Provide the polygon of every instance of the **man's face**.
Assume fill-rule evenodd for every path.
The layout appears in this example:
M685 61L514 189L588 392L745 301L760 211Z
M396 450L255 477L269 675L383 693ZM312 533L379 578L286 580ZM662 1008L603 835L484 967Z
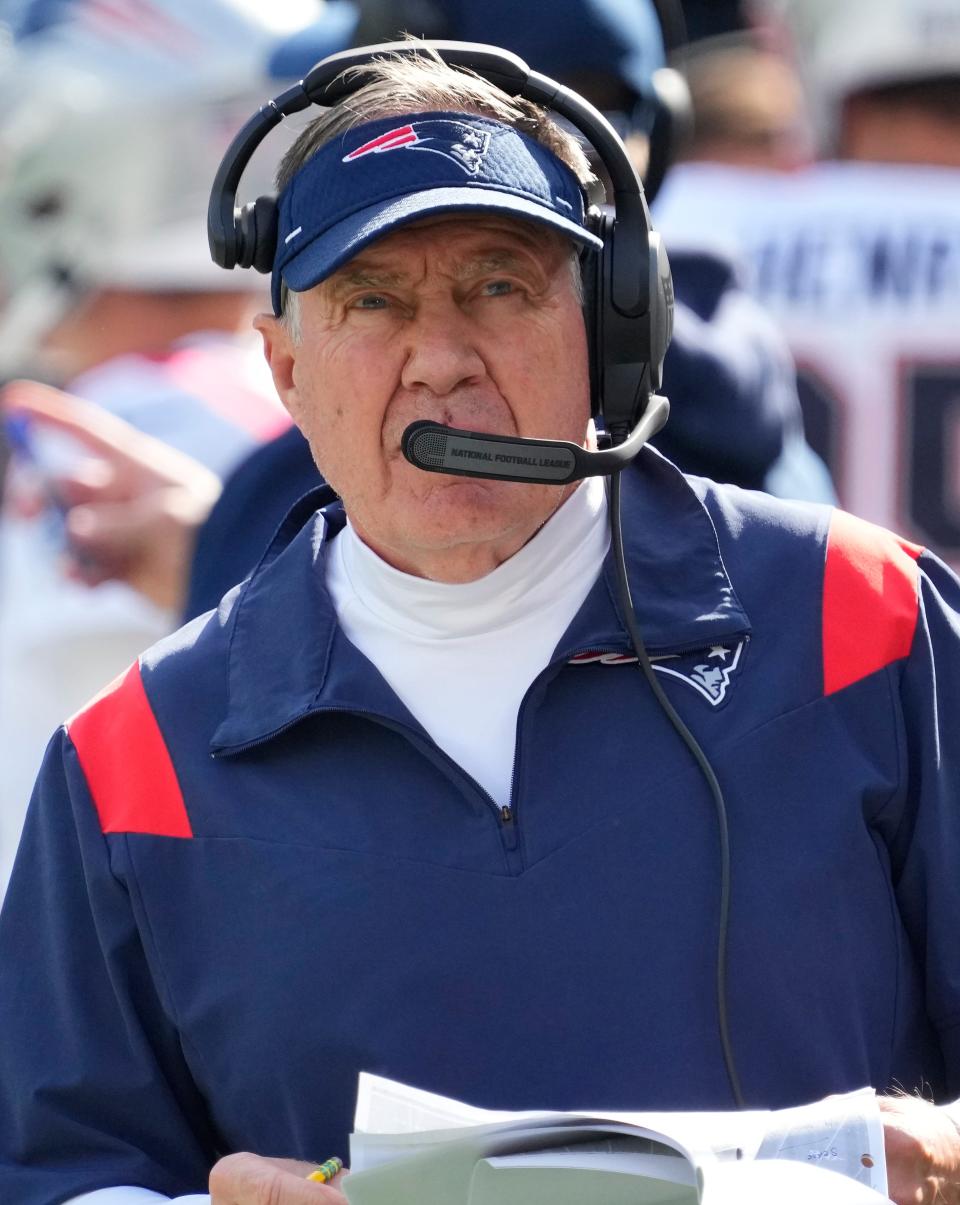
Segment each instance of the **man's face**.
M526 543L568 494L554 486L487 481L424 472L407 463L400 449L405 427L419 419L499 435L565 439L582 445L587 439L590 411L586 339L568 242L523 221L485 217L440 219L402 229L372 244L327 280L301 296L301 341L296 346L275 318L258 319L281 398L307 437L320 470L342 498L355 529L367 544L398 569L443 580L469 580L491 569Z

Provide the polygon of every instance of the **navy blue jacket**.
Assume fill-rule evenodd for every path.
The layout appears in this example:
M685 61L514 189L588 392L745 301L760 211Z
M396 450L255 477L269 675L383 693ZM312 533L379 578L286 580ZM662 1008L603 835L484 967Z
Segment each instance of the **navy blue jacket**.
M315 1159L346 1152L357 1070L366 1069L491 1107L724 1108L733 1104L719 1039L715 987L719 878L717 816L704 780L631 659L609 562L519 711L512 805L505 814L427 735L339 628L324 584L323 557L343 514L330 494L292 514L251 579L210 613L161 643L53 739L43 768L0 923L0 1201L45 1205L109 1184L138 1184L170 1195L203 1190L211 1162L231 1149ZM624 480L625 534L636 609L666 692L709 756L726 795L733 866L727 999L737 1065L748 1104L781 1107L860 1085L927 1085L940 1099L960 1095L960 783L960 583L930 555L846 514L688 479L650 450Z

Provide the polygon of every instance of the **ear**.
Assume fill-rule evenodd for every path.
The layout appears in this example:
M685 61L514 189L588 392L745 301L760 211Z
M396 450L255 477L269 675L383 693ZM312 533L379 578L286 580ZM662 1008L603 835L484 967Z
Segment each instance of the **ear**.
M253 324L262 337L264 356L270 368L279 398L295 422L298 409L294 369L298 350L283 322L273 314L261 313L255 317Z

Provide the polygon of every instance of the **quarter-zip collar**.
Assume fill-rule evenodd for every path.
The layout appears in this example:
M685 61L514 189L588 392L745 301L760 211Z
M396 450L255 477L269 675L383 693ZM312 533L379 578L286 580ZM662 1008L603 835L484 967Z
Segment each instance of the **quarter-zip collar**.
M228 708L210 743L214 752L225 752L265 741L313 712L327 709L366 712L419 730L419 726L373 666L342 634L325 582L325 561L330 541L346 522L342 506L328 486L307 495L289 514L251 578L241 588L230 619ZM749 622L723 566L713 523L702 502L682 473L651 449L645 449L635 466L625 472L622 491L624 542L630 569L631 590L645 641L651 651L704 647L749 631ZM628 636L617 607L615 567L609 552L601 575L558 646L555 662L587 649L628 649Z

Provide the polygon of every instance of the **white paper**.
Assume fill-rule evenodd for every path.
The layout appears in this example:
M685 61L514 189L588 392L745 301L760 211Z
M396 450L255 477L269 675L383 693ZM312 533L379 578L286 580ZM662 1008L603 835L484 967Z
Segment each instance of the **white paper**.
M842 1205L890 1205L888 1197L839 1173L815 1165L783 1160L762 1160L714 1165L705 1175L700 1205Z
M718 1205L775 1199L782 1205L794 1200L794 1189L819 1205L870 1205L887 1199L882 1124L874 1092L864 1089L798 1108L768 1111L601 1113L591 1110L556 1113L488 1110L365 1073L360 1078L351 1155L352 1172L344 1188L353 1205L465 1205L578 1205L602 1184L604 1205L628 1201L647 1205Z

